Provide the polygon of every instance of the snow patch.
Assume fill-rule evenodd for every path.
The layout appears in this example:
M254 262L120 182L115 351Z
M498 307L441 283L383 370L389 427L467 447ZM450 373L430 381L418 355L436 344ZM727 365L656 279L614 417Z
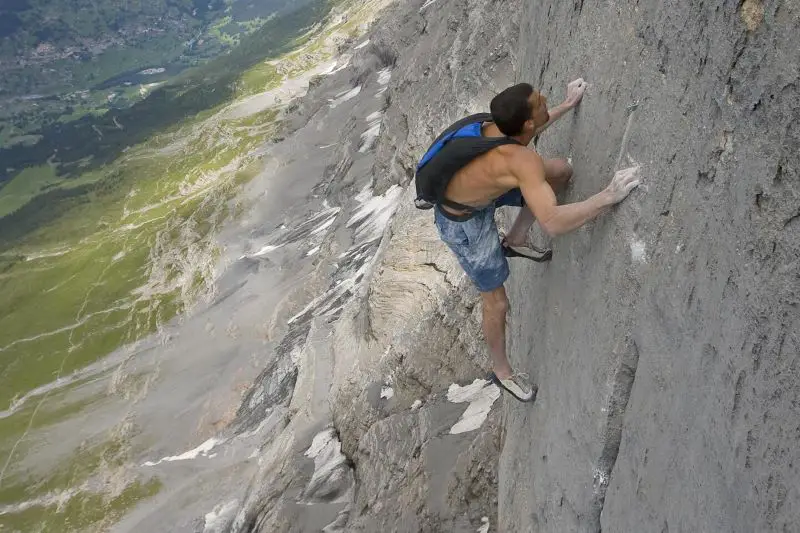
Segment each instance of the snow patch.
M320 74L327 76L334 74L348 67L350 63L350 57L348 56L336 61L335 61L327 68Z
M205 515L205 523L203 533L221 533L227 530L229 525L238 506L238 500L233 500L226 503L215 506L213 510Z
M164 73L167 69L163 67L159 67L157 68L150 68L140 71L138 74L142 75L147 76Z
M482 525L477 529L477 533L488 533L490 525L490 523L488 517L484 516L481 519Z
M403 191L398 185L393 185L381 196L372 196L372 188L368 185L356 196L356 200L361 204L346 224L348 228L358 225L355 235L357 242L365 242L380 238L386 226L394 213L399 199Z
M264 256L265 255L283 246L285 243L275 245L265 245L261 247L258 251L252 254L246 254L242 255L239 259L258 257Z
M222 442L220 439L212 438L206 441L195 448L179 455L166 457L155 462L149 461L143 463L143 466L155 466L163 462L169 462L189 460L195 459L199 456L207 456L212 449Z
M418 399L413 402L411 406L411 410L415 410L419 409L422 405L422 401Z
M333 216L326 221L322 224L310 232L310 235L315 235L326 230L331 226L334 224L336 218L337 217Z
M366 120L368 124L368 128L365 132L361 134L361 139L360 146L358 150L359 153L364 153L373 148L376 141L380 133L381 127L381 123L383 112L377 111L368 116Z
M316 246L307 252L306 255L307 257L315 254L320 251L320 246Z
M427 0L420 8L420 12L437 1L438 0Z
M126 255L124 251L121 251L119 252L113 256L112 261L113 262L119 261L120 260L126 256L124 255Z
M362 88L360 85L348 90L337 94L335 98L329 100L329 107L332 109L345 102L350 100L354 98L360 94Z
M378 77L377 81L381 87L376 93L375 97L378 98L382 96L385 92L387 90L388 84L391 79L392 73L392 69L389 67L387 67L378 71Z
M349 292L354 290L369 271L374 260L374 250L370 248L380 239L397 206L400 197L403 191L401 187L394 185L382 195L373 197L373 189L369 186L364 187L355 198L358 206L346 224L347 228L353 228L353 245L340 258L347 258L346 266L336 273L332 284L327 291L315 298L287 321L290 325L302 317L310 316L319 317L330 315L339 311L344 304L343 300ZM311 234L320 232L332 224L334 220L329 220ZM331 208L332 213L338 212L340 208Z
M346 462L346 458L341 451L341 444L333 429L327 429L318 434L313 438L311 446L307 450L304 455L309 458L313 458L315 467L312 477L307 486L316 486L320 481L329 477L334 470Z
M314 436L311 444L304 454L306 457L315 458L322 452L335 437L335 433L333 429L328 429Z
M359 44L354 47L354 50L358 50L363 48L367 46L370 42L370 39L368 39Z
M448 389L447 398L450 402L457 403L470 402L468 407L454 426L450 430L450 434L457 434L475 430L481 426L487 417L493 404L501 394L498 387L485 380L477 379L471 384L463 387L453 383Z
M286 324L290 325L303 316L313 311L313 316L321 316L334 311L339 308L334 307L333 303L349 290L353 289L367 271L369 262L360 268L350 277L344 280L338 280L334 287L314 299L299 312L288 320Z
M387 67L378 71L378 77L377 81L381 87L376 93L374 97L379 98L384 94L388 87L388 84L391 79L392 69L389 67Z
M369 150L372 149L380 133L381 126L379 120L375 125L371 125L361 136L361 145L357 152L361 153L365 153Z
M392 70L389 66L385 68L378 71L378 80L377 80L380 85L387 85L391 79L392 74Z
M472 401L485 386L490 383L488 380L476 379L470 385L460 386L457 384L453 384L448 388L447 397L448 401L455 403L462 403Z
M390 399L394 396L394 392L393 388L388 386L384 386L383 388L382 386L380 397L383 399Z

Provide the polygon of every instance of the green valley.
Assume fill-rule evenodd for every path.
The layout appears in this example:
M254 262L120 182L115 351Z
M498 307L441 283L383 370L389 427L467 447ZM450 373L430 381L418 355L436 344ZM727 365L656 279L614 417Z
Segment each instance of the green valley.
M29 392L70 376L114 351L160 330L172 318L213 294L217 249L215 234L237 211L236 192L264 166L258 149L281 133L280 105L248 107L247 97L275 88L291 76L302 75L336 53L330 38L353 39L360 35L360 11L332 20L330 11L361 3L316 1L278 17L267 17L226 54L179 74L144 92L130 90L130 104L98 111L99 105L71 106L71 116L45 116L32 128L17 128L30 139L0 148L0 294L4 294L0 310L0 529L32 531L67 520L66 532L113 521L137 501L159 491L158 479L129 479L113 495L86 489L88 480L124 466L131 451L119 449L113 436L76 451L63 468L44 477L21 467L33 445L28 433L59 422L103 401L102 396L76 404L64 403L61 395L69 386L28 397ZM133 396L143 384L134 379L124 385Z

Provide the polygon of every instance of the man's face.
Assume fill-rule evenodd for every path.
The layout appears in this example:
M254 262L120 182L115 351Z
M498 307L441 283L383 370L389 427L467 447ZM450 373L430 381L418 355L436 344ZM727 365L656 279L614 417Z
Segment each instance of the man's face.
M546 97L537 91L534 91L529 98L532 109L531 120L533 121L532 128L533 130L545 124L549 121L549 114L547 108Z

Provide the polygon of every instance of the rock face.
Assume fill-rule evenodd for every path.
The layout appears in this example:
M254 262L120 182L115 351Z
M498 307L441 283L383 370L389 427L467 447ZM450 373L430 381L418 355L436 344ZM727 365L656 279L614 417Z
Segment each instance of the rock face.
M353 301L346 306L334 332L332 355L334 363L331 403L334 424L341 438L343 451L353 462L357 483L346 531L476 531L488 522L494 524L497 502L497 467L500 445L500 413L496 407L487 413L487 420L461 433L455 427L467 404L450 402L444 394L453 383L464 385L484 376L489 367L478 320L477 295L453 257L439 240L429 212L413 208L414 189L405 190L392 222L383 239L371 277ZM504 2L503 9L509 18L498 17L497 2L482 0L456 1L397 3L371 33L371 54L353 57L353 78L361 78L361 72L390 65L392 77L372 171L376 194L397 185L408 186L417 159L441 129L464 114L486 109L491 95L513 81L517 27L510 23L521 10L521 1ZM486 386L486 392L500 396L494 386ZM382 391L390 387L393 395L387 399Z
M554 261L545 267L513 265L510 285L512 307L510 345L516 363L539 382L539 396L533 409L507 404L506 437L500 466L499 527L504 531L793 531L800 522L800 452L796 444L800 429L800 286L799 92L800 52L794 32L800 19L797 3L645 1L626 5L537 1L526 3L521 23L519 76L555 96L570 79L582 75L591 85L579 110L542 136L538 149L546 156L572 156L576 175L565 201L578 201L601 189L610 178L627 119L626 106L639 100L630 131L629 155L643 166L644 183L629 199L590 226L554 241Z
M350 43L330 74L315 80L307 95L286 109L286 138L269 151L275 167L247 187L259 201L249 212L247 227L260 239L247 252L260 262L264 251L279 269L296 270L304 264L297 256L302 242L313 256L313 271L283 299L269 327L275 360L261 372L238 411L234 427L241 434L263 431L267 437L253 457L259 461L249 483L211 513L233 532L392 531L486 531L496 520L502 400L498 389L484 381L488 363L478 321L477 294L436 235L431 212L413 208L413 188L406 190L416 159L440 129L464 113L484 110L492 93L512 81L517 27L495 16L494 2L484 0L417 2L390 7L367 37ZM261 194L268 180L272 190L281 189L280 201ZM507 2L507 13L520 13L521 1Z
M364 121L338 120L342 140L313 192L345 206L369 174L373 197L399 199L397 210L382 237L373 261L358 249L358 283L329 290L335 311L305 327L297 345L300 372L274 376L254 394L283 401L286 387L294 386L291 402L294 456L262 465L266 489L251 494L256 509L237 516L242 531L333 531L792 531L800 520L797 438L800 434L799 286L800 228L798 48L793 38L800 14L796 4L647 2L625 7L537 1L421 0L393 5L354 53L346 72L354 88L375 77L392 80L381 92L383 118L368 118L357 148L353 141ZM581 106L545 133L536 147L545 157L572 157L575 182L560 201L577 202L604 188L620 153L642 164L644 183L625 202L586 227L553 241L555 259L546 266L513 262L510 282L509 354L517 369L530 373L540 387L534 406L497 399L497 389L480 381L489 366L480 329L478 295L435 233L431 212L414 210L412 176L417 159L442 128L468 113L486 110L491 97L513 82L527 80L544 91L553 105L563 98L566 83L580 75L591 84ZM323 79L296 108L298 124L312 124L321 109L341 96ZM621 153L620 144L629 122L629 144ZM370 169L358 154L375 152ZM306 503L322 510L312 522ZM310 420L300 426L297 412Z

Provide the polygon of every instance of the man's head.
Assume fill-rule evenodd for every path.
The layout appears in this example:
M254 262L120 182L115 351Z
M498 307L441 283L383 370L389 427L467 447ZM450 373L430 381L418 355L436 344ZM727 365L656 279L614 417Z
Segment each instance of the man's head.
M549 121L549 116L546 105L546 98L537 91L528 83L520 83L506 89L493 98L490 104L490 109L495 123L502 133L508 136L517 136L532 132Z

